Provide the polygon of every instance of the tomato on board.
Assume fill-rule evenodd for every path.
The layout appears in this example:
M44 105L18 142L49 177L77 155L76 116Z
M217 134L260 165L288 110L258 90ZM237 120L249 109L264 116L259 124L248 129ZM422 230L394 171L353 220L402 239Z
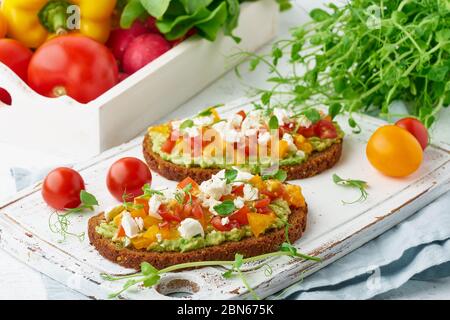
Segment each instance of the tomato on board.
M369 161L375 168L387 176L398 177L405 177L416 171L420 167L423 157L422 147L414 136L406 130L396 125L387 125L379 128L375 131L367 143L366 154Z
M135 198L143 194L142 187L146 184L151 184L152 180L152 175L147 165L139 159L131 157L126 157L115 162L110 168L107 175L107 185L108 189L115 199L122 201L125 194L126 201L131 201Z
M230 216L230 220L236 221L240 224L238 225L248 225L248 217L247 215L250 211L249 207L245 205L243 207L231 215Z
M11 39L0 39L0 61L7 66L19 76L23 81L27 82L27 72L30 61L33 55L32 51L19 42L15 40Z
M425 126L418 120L414 118L408 117L409 118L404 118L396 122L395 124L400 127L405 129L409 132L417 139L421 146L423 150L425 150L428 144L429 138L428 132Z
M84 180L78 172L70 168L63 167L52 170L46 177L43 183L42 190L42 194L43 198L48 205L53 208L59 210L69 209L78 207L81 203L80 196L80 192L85 189Z
M118 68L114 57L110 50L105 46L87 37L79 35L68 35L54 38L42 45L36 52L31 60L28 71L28 83L32 89L41 94L48 97L56 97L67 95L81 103L87 103L95 99L118 83Z
M317 136L321 139L335 139L337 136L337 131L335 127L331 121L326 120L322 119L317 122L314 126L315 135Z
M211 223L214 228L219 231L224 232L230 231L234 228L239 228L239 223L235 220L230 220L227 224L223 225L222 222L222 218L224 218L220 216L216 216L212 218Z

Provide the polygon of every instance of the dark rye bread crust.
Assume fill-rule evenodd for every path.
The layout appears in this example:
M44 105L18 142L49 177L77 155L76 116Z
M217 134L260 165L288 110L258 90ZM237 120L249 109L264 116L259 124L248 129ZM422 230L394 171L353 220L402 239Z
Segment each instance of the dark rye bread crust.
M148 165L151 169L169 180L180 181L189 176L198 183L208 180L221 169L195 167L188 167L177 165L165 160L152 150L152 142L149 135L146 133L143 144L143 151L144 157ZM334 166L341 158L343 144L341 140L340 142L334 144L322 152L315 152L302 164L287 166L281 166L281 169L287 172L287 180L292 180L308 178L318 174Z
M139 270L142 262L147 262L159 269L182 263L201 261L233 261L237 252L247 257L255 256L271 252L277 251L283 242L285 242L285 229L283 228L271 231L257 238L251 237L235 242L228 242L218 245L186 252L153 252L142 250L123 248L117 247L111 240L104 238L94 230L104 219L104 214L102 213L91 218L88 223L88 233L90 242L98 251L105 258L124 267ZM307 207L293 210L289 217L290 228L289 229L289 238L292 243L301 237L306 227L307 219Z

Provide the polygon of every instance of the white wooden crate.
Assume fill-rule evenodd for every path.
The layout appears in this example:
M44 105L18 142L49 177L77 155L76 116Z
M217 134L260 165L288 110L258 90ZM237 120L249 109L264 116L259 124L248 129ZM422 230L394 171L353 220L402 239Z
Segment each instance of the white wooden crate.
M87 105L80 104L68 97L50 99L39 95L32 90L8 68L0 62L0 87L5 89L12 95L12 107L5 107L0 101L0 141L8 143L50 152L57 155L68 155L83 159L97 155L101 152L130 140L143 131L148 124L157 120L166 115L237 64L241 59L230 57L240 51L255 51L274 37L277 31L279 11L278 4L273 0L260 0L243 4L238 27L234 33L242 38L241 44L236 44L231 38L220 35L216 41L210 42L195 36L185 41Z
M270 295L311 274L362 245L400 222L437 197L450 189L450 145L428 146L421 169L406 179L394 179L383 176L372 168L365 157L365 145L372 132L384 122L362 115L358 120L363 132L358 135L352 134L345 117L337 118L347 134L344 143L344 150L341 161L333 168L315 177L293 182L302 186L309 208L309 215L306 233L295 245L302 252L319 256L324 260L320 263L279 258L268 261L273 270L272 276L267 277L262 270L252 271L252 266L247 266L246 275L250 284L262 298ZM65 243L58 243L59 236L49 232L48 218L52 211L42 202L39 185L32 189L25 191L12 200L0 206L0 247L37 270L90 297L97 298L106 298L108 294L118 290L123 283L112 283L101 280L100 273L123 274L131 272L102 258L89 243L87 239L83 242L69 238ZM238 279L226 280L220 276L224 268L209 268L185 271L164 276L159 287L149 289L139 288L123 294L125 299L166 299L168 293L175 291L192 293L188 299L230 299L251 297ZM96 195L103 208L115 204L115 200L108 194L105 183L106 172L113 162L124 156L133 156L141 158L141 137L126 144L106 152L94 159L78 167L85 179L88 190ZM370 184L368 201L351 205L343 205L340 200L353 200L359 192L334 185L331 177L334 172L343 177L366 180ZM96 213L83 214L72 218L71 231L76 232L85 232L88 218L102 210L98 209ZM154 174L153 187L170 187L176 184ZM248 106L248 102L241 100L226 107L226 113Z

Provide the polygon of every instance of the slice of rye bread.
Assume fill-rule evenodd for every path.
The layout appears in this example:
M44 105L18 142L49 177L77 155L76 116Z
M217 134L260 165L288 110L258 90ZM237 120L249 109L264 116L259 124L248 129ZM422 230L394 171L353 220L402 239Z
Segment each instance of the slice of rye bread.
M279 250L280 246L285 240L285 228L270 231L265 234L258 237L251 237L235 242L226 242L220 245L213 246L186 252L154 252L150 251L125 248L120 248L109 239L103 237L94 230L100 223L104 221L104 214L102 213L91 218L88 224L88 233L90 242L98 251L105 258L124 267L139 270L142 262L147 262L159 269L182 263L201 261L233 261L237 252L247 257L255 256ZM290 224L289 231L289 238L292 243L299 239L302 235L306 227L307 219L307 207L293 210L288 219Z
M200 183L208 179L222 169L194 167L188 167L175 164L165 160L159 155L152 150L152 142L150 136L147 134L144 139L143 146L143 151L144 157L149 167L153 170L169 180L180 181L187 177L191 177L195 182ZM324 151L312 153L306 161L297 165L291 165L281 166L281 169L287 172L287 180L292 180L308 178L318 174L334 166L340 159L342 152L343 143L341 141L332 145Z

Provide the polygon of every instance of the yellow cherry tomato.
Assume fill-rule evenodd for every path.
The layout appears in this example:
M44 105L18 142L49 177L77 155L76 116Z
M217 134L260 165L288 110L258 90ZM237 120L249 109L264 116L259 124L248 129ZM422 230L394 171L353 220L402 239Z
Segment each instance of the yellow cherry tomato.
M418 141L413 135L403 128L393 125L387 125L377 129L373 134L369 140L366 149L366 154L369 161L375 168L385 175L395 177L405 177L416 171L420 166L423 159L423 151Z
M6 19L1 11L0 12L0 39L5 37L7 32L7 24Z

